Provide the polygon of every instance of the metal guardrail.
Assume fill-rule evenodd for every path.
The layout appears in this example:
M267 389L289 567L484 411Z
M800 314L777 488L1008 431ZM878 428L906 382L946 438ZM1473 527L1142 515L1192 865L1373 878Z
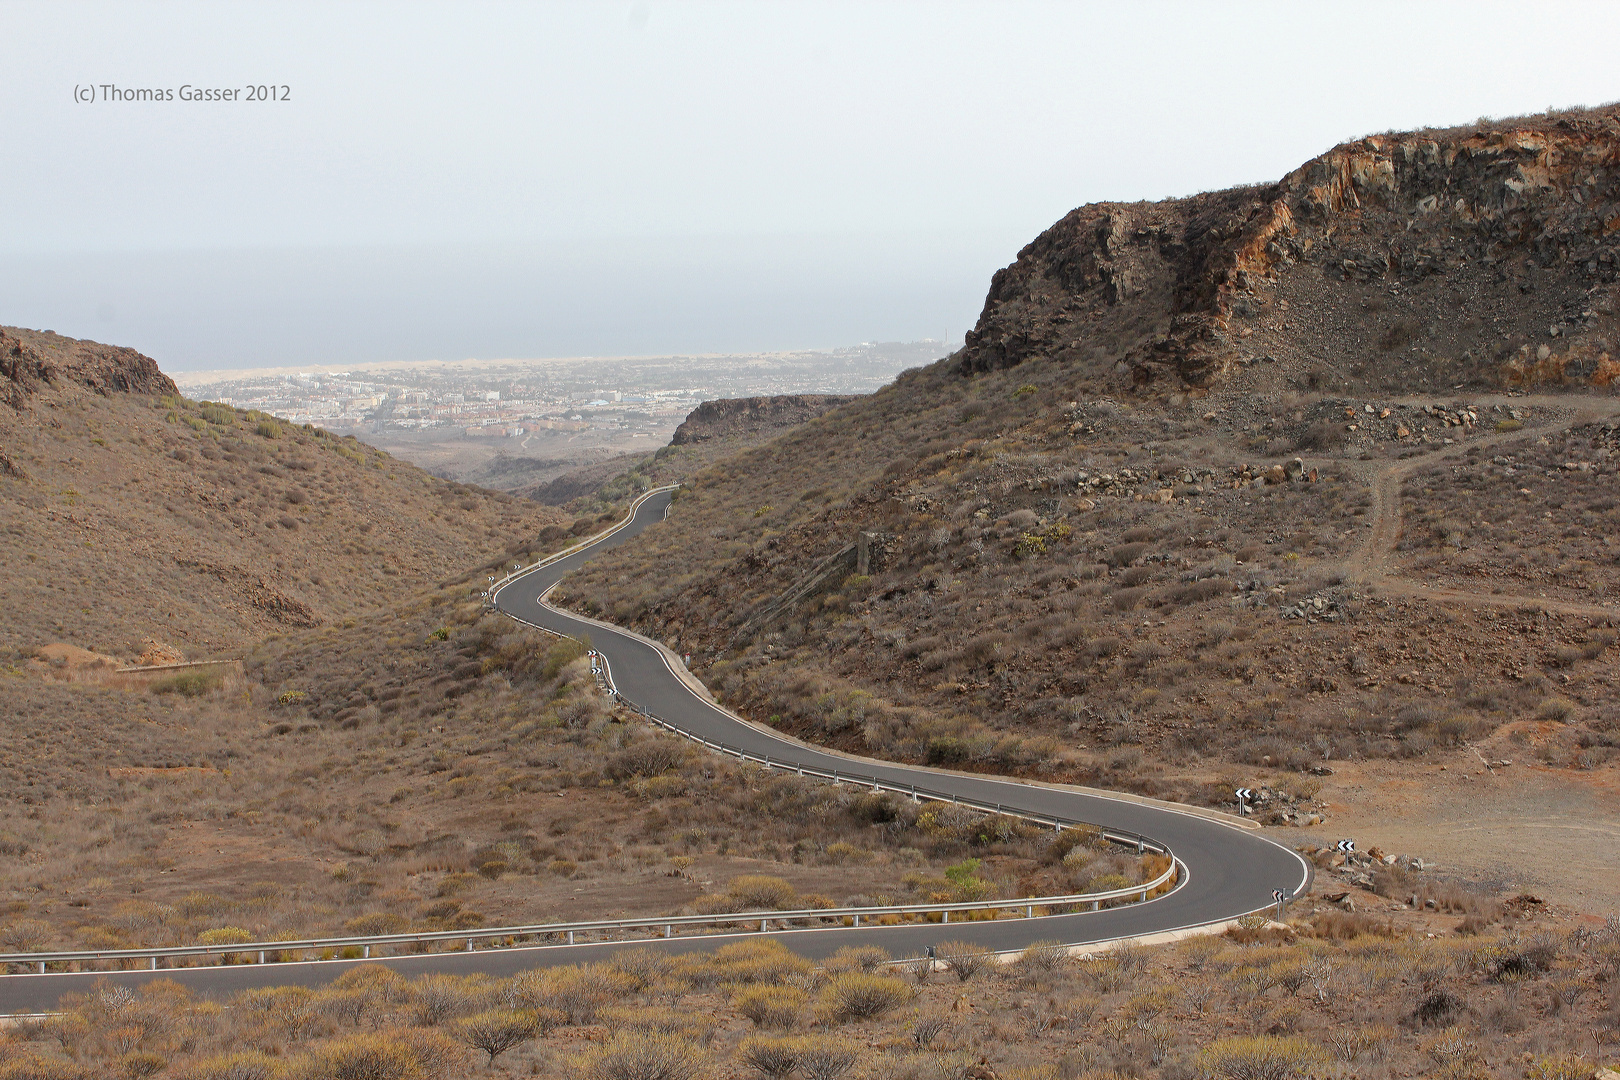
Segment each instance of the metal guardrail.
M1027 918L1035 917L1035 909L1088 905L1099 911L1101 904L1124 900L1142 901L1179 878L1180 863L1173 859L1170 866L1152 881L1102 892L964 902L740 912L705 915L650 917L570 923L548 923L454 931L440 931L341 938L324 938L156 948L0 954L0 965L36 966L41 974L51 964L146 960L154 971L162 958L257 955L257 963L273 962L268 955L359 948L368 960L374 947L465 942L465 951L473 951L476 940L544 938L575 944L577 934L646 929L663 930L656 937L673 937L675 927L723 927L759 923L759 933L768 933L771 925L847 919L857 928L865 918L870 926L887 917L941 914L941 924L948 924L952 912L1023 910Z
M652 488L638 496L632 502L625 518L602 532L583 539L560 551L544 557L529 565L514 569L498 580L493 580L485 592L486 597L493 598L496 593L514 580L569 556L618 532L629 525L634 519L636 510L642 502L659 493L678 489L682 485L676 484Z
M1078 819L1036 813L1009 807L1005 804L976 800L912 784L902 784L867 775L839 770L825 770L751 754L729 745L715 743L684 731L676 726L632 705L649 722L722 754L767 767L830 781L836 784L846 783L876 791L886 791L909 796L918 802L923 799L965 806L984 811L1049 825L1060 831L1065 828L1095 828L1104 839L1125 846L1134 846L1137 853L1170 854L1166 846L1140 834L1111 829Z

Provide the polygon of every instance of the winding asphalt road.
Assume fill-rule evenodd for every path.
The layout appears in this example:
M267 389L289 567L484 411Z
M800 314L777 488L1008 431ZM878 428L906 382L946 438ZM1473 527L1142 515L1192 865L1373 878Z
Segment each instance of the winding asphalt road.
M786 764L859 773L899 785L912 784L1017 811L1089 822L1106 828L1146 836L1168 847L1186 868L1176 890L1151 901L1094 912L993 921L875 927L784 930L768 934L721 934L617 943L533 946L375 959L187 968L133 972L0 975L0 1014L48 1011L64 992L85 990L97 977L128 984L169 977L202 992L219 995L264 985L321 985L359 963L383 963L411 976L431 972L504 976L532 967L599 960L614 950L635 945L676 952L713 948L741 937L771 936L810 958L822 957L848 945L878 945L897 957L918 956L942 940L966 941L1005 952L1042 940L1082 945L1221 923L1272 904L1274 889L1298 896L1310 883L1310 867L1295 853L1246 828L1169 806L1078 790L851 758L816 748L744 722L706 700L682 679L663 650L635 634L551 608L541 599L557 582L595 555L626 542L664 518L674 493L661 490L641 499L627 525L574 553L508 581L496 593L497 608L518 620L564 635L587 637L606 658L620 696L692 735Z

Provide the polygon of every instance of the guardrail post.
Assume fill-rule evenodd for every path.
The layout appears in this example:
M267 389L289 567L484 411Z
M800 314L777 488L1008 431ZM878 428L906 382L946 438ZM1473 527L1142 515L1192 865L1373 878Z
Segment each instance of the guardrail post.
M764 934L767 930L768 920L762 918L760 925L760 932Z
M949 910L944 910L946 911L942 911L942 924L948 924L950 914Z
M1026 905L1026 918L1033 918L1033 905Z
M1141 895L1141 901L1145 902L1148 898L1149 889L1143 888Z
M1100 901L1092 901L1091 906L1091 910L1094 912L1100 910Z
M572 945L575 943L575 932L571 930L567 932L567 944Z
M44 974L45 972L46 965L45 961L40 961L38 966L39 974Z
M158 957L154 956L150 958L149 965L149 970L157 970ZM262 959L262 953L261 956L261 963Z
M371 945L363 945L363 959L369 959L371 954Z
M856 913L853 917L853 925L856 929L860 927L860 915Z
M469 937L466 942L466 951L474 951L474 939Z
M1144 844L1142 836L1137 836L1136 851L1138 855L1142 854L1144 850Z
M258 952L258 963L262 965L262 964L266 963L266 951L262 950ZM155 956L154 959L154 969L155 967Z
M664 937L668 938L672 936L672 925L667 924L664 928Z

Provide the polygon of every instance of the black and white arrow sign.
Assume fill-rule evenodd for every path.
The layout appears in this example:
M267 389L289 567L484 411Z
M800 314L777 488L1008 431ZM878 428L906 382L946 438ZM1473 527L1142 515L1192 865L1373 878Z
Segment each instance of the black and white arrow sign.
M1343 839L1337 843L1336 848L1339 851L1347 854L1355 852L1355 842L1351 839Z

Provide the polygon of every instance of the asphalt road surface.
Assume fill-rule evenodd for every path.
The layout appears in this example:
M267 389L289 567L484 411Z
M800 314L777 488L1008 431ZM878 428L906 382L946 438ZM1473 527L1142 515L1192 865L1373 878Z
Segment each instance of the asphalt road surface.
M1042 940L1080 945L1219 923L1272 904L1274 889L1298 896L1309 884L1310 868L1297 854L1248 829L1171 807L1010 780L910 767L828 753L740 721L697 695L674 673L661 650L638 636L548 607L539 600L558 581L598 553L627 542L665 517L673 492L658 492L640 501L629 525L580 551L508 582L495 595L498 609L526 623L576 637L586 636L607 659L613 682L622 697L692 735L790 765L848 771L1034 814L1070 819L1147 837L1167 846L1186 868L1178 888L1154 900L1099 911L1023 919L878 927L783 930L767 934L719 934L625 942L535 946L348 961L219 966L107 973L16 974L0 976L0 1014L49 1011L64 992L86 990L98 977L130 986L154 978L173 978L200 992L219 996L265 985L321 985L359 963L383 963L409 976L433 972L502 976L539 966L597 960L620 948L643 946L677 953L712 948L743 937L770 936L808 957L820 958L849 945L878 945L897 957L920 956L941 940L966 941L1005 952Z

